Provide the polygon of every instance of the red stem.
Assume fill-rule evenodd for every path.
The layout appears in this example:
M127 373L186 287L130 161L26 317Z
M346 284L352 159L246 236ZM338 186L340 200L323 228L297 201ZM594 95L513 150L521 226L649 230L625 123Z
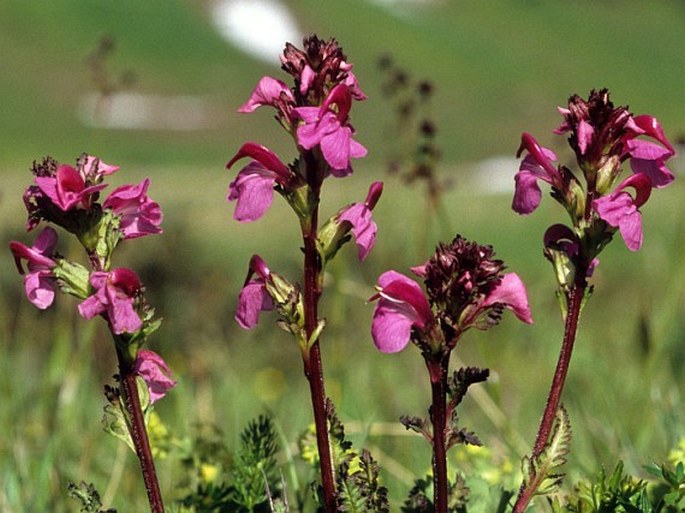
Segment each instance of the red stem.
M569 366L576 337L581 308L587 285L586 279L582 278L576 281L569 291L568 296L568 308L563 339L558 361L548 396L547 403L539 427L532 454L531 459L537 458L544 450L553 427ZM523 513L534 494L537 488L538 480L531 479L527 487L521 486L517 499L513 509L513 513Z
M430 376L432 397L431 418L433 429L432 443L433 447L433 458L434 504L436 513L448 513L448 484L446 450L447 409L446 405L447 379L449 356L449 352L447 356L430 359L426 361Z
M137 381L137 376L132 366L118 350L120 380L123 390L123 400L130 419L129 429L140 464L151 510L152 513L164 513L164 507L155 468L138 392Z
M303 354L304 373L309 383L317 438L317 445L319 454L325 513L333 513L336 507L334 471L329 436L323 368L319 343L318 339ZM320 279L321 275L321 260L316 246L318 223L318 203L321 181L319 177L317 161L308 151L305 155L307 163L308 182L311 188L311 193L316 200L307 226L303 225L304 261L304 292L305 331L308 343L318 323L318 303L321 293Z

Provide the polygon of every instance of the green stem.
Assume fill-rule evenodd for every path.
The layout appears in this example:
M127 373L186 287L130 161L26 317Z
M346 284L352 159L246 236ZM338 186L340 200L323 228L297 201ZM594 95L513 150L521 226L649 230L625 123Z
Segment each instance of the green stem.
M577 280L568 292L568 311L566 317L564 335L556 368L550 389L545 409L540 424L531 457L531 461L537 458L544 450L552 430L568 370L576 337L581 308L587 284L584 277ZM512 513L523 513L533 496L540 481L532 478L536 476L530 476L529 483L526 487L522 484Z
M123 392L122 396L130 421L129 430L141 468L150 506L151 513L164 513L164 507L148 437L138 391L137 378L132 362L118 348L117 353L119 361L119 377Z

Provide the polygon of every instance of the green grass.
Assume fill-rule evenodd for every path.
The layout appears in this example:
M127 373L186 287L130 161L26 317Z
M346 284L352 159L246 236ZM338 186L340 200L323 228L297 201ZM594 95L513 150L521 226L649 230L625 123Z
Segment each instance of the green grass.
M651 2L647 12L642 2L602 3L531 2L449 3L399 16L360 0L329 2L292 1L305 30L340 39L370 100L355 107L355 125L371 156L357 165L352 179L327 181L323 209L328 216L342 205L364 197L369 181L380 177L391 114L380 95L376 59L381 52L391 52L399 63L438 84L434 109L445 154L444 174L455 175L457 186L444 195L448 226L427 220L420 191L390 179L375 213L380 229L378 247L361 266L352 248L345 248L330 270L322 313L329 320L323 341L328 389L356 442L375 447L396 504L409 488L405 474L422 474L430 467L426 445L403 431L373 434L403 414L423 415L429 398L424 367L414 348L392 356L377 353L368 334L373 305L366 304L378 274L391 267L401 271L428 258L435 243L458 234L494 245L498 255L528 284L535 325L523 327L510 316L490 332L469 334L457 353L466 364L491 367L494 376L483 388L495 402L498 426L484 413L482 400L468 398L459 417L498 454L516 461L534 435L562 335L551 267L542 257L541 238L547 225L564 219L551 200L526 219L511 213L509 196L473 194L460 180L459 164L491 155L514 153L522 129L538 133L541 143L559 120L554 108L573 92L609 85L617 102L658 116L670 136L683 131L684 10L679 2ZM255 331L241 331L231 317L251 254L260 253L274 269L296 280L301 264L295 217L280 203L258 224L238 225L223 197L232 174L221 169L234 150L247 138L268 143L286 157L292 153L267 112L243 118L233 113L263 73L278 71L255 64L226 45L211 30L196 3L176 1L94 3L61 0L45 3L11 0L0 5L0 46L7 72L0 75L4 114L0 117L0 168L4 172L0 200L1 239L27 241L21 199L31 161L49 153L66 162L86 150L122 167L113 185L152 176L151 194L165 209L165 234L125 244L115 262L138 270L165 325L150 343L169 360L180 386L159 404L158 412L177 436L192 434L196 423L217 423L233 446L247 420L267 409L273 412L291 441L311 420L298 349L267 313ZM625 459L631 471L652 460L660 461L685 433L682 414L685 292L682 184L658 192L644 208L645 246L639 253L629 253L619 238L604 252L594 280L597 289L584 314L565 399L574 425L574 452L567 468L573 477ZM78 318L72 298L59 297L55 308L39 313L26 300L8 251L2 251L0 282L0 430L0 511L76 511L64 492L68 481L91 480L123 511L145 511L145 500L136 460L100 429L103 385L115 371L115 355L103 325ZM84 59L103 33L114 33L120 46L111 63L113 70L134 69L141 92L209 95L224 112L217 128L192 134L89 130L75 116L79 98L91 88ZM182 475L172 458L160 462L163 489L169 502Z

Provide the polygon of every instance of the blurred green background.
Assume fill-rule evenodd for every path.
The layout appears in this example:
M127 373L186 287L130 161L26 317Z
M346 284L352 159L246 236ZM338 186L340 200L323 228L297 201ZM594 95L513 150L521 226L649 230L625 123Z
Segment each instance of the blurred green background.
M550 134L561 120L555 108L575 92L585 97L591 88L609 87L614 102L658 117L672 141L685 136L685 3L678 1L591 1L393 2L292 0L286 4L302 33L339 39L369 100L356 104L352 114L358 139L369 148L369 157L356 163L352 178L327 181L322 211L329 216L348 203L362 199L371 180L385 179L385 193L374 213L380 227L377 248L362 265L352 247L344 249L330 269L322 312L329 322L323 341L328 388L354 440L375 450L396 505L410 487L409 476L427 472L430 460L427 445L397 425L399 414L423 415L428 402L427 378L417 351L411 348L398 355L380 355L368 335L372 306L366 303L379 273L391 267L401 271L428 258L438 240L449 240L457 233L490 245L527 283L535 324L521 327L510 315L493 331L469 334L457 354L467 364L491 368L492 379L464 403L460 418L500 457L516 463L534 437L562 334L551 268L542 257L541 238L547 225L564 220L561 210L546 197L539 211L524 219L510 211L515 161L503 187L500 175L483 163L502 156L513 157L524 129L563 154L563 139ZM287 80L276 64L261 62L226 42L215 28L210 0L87 1L83 0L3 0L0 4L0 134L0 228L2 239L29 242L21 199L32 161L49 154L66 163L86 151L122 168L111 180L113 187L151 176L150 194L165 209L164 235L124 243L114 263L137 269L164 324L150 345L170 362L180 384L156 409L175 437L191 436L198 423L217 423L232 446L245 423L258 413L272 410L290 441L309 423L310 409L297 348L268 314L253 332L240 331L231 316L252 253L259 253L277 271L297 281L301 262L296 218L279 202L256 224L238 225L224 196L234 173L223 170L226 161L246 139L265 143L287 160L293 156L290 142L265 109L246 117L235 112L264 73ZM645 247L630 254L619 238L603 253L594 281L596 291L584 314L565 399L575 434L569 474L591 473L623 457L632 472L651 460L661 461L685 434L682 397L685 354L685 282L682 186L679 182L655 193L644 209ZM8 250L0 253L0 476L0 511L76 511L64 492L68 481L91 480L120 511L144 511L144 493L134 458L100 430L102 387L115 371L115 357L104 326L78 318L73 299L59 296L52 309L40 313L27 302ZM435 83L431 114L438 128L436 142L443 152L439 177L452 185L442 195L447 217L440 224L426 214L424 191L385 173L396 130L391 104L384 98L378 58L387 54L414 77ZM122 92L184 98L203 114L195 129L127 129L93 126L84 121L84 104L103 78ZM159 462L163 488L170 503L181 475L172 457ZM95 75L92 57L104 35L115 41L113 50ZM64 240L60 252L81 258ZM255 21L253 31L268 32Z

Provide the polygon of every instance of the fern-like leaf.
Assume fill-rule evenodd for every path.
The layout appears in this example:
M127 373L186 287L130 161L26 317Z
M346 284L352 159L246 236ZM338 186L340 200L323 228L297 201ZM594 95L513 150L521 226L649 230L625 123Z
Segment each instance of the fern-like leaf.
M523 486L528 489L535 489L535 495L548 495L557 492L565 474L559 470L566 463L570 448L572 435L570 422L568 414L564 407L560 406L556 414L555 426L550 440L543 451L535 458L524 458L522 465L524 480Z

